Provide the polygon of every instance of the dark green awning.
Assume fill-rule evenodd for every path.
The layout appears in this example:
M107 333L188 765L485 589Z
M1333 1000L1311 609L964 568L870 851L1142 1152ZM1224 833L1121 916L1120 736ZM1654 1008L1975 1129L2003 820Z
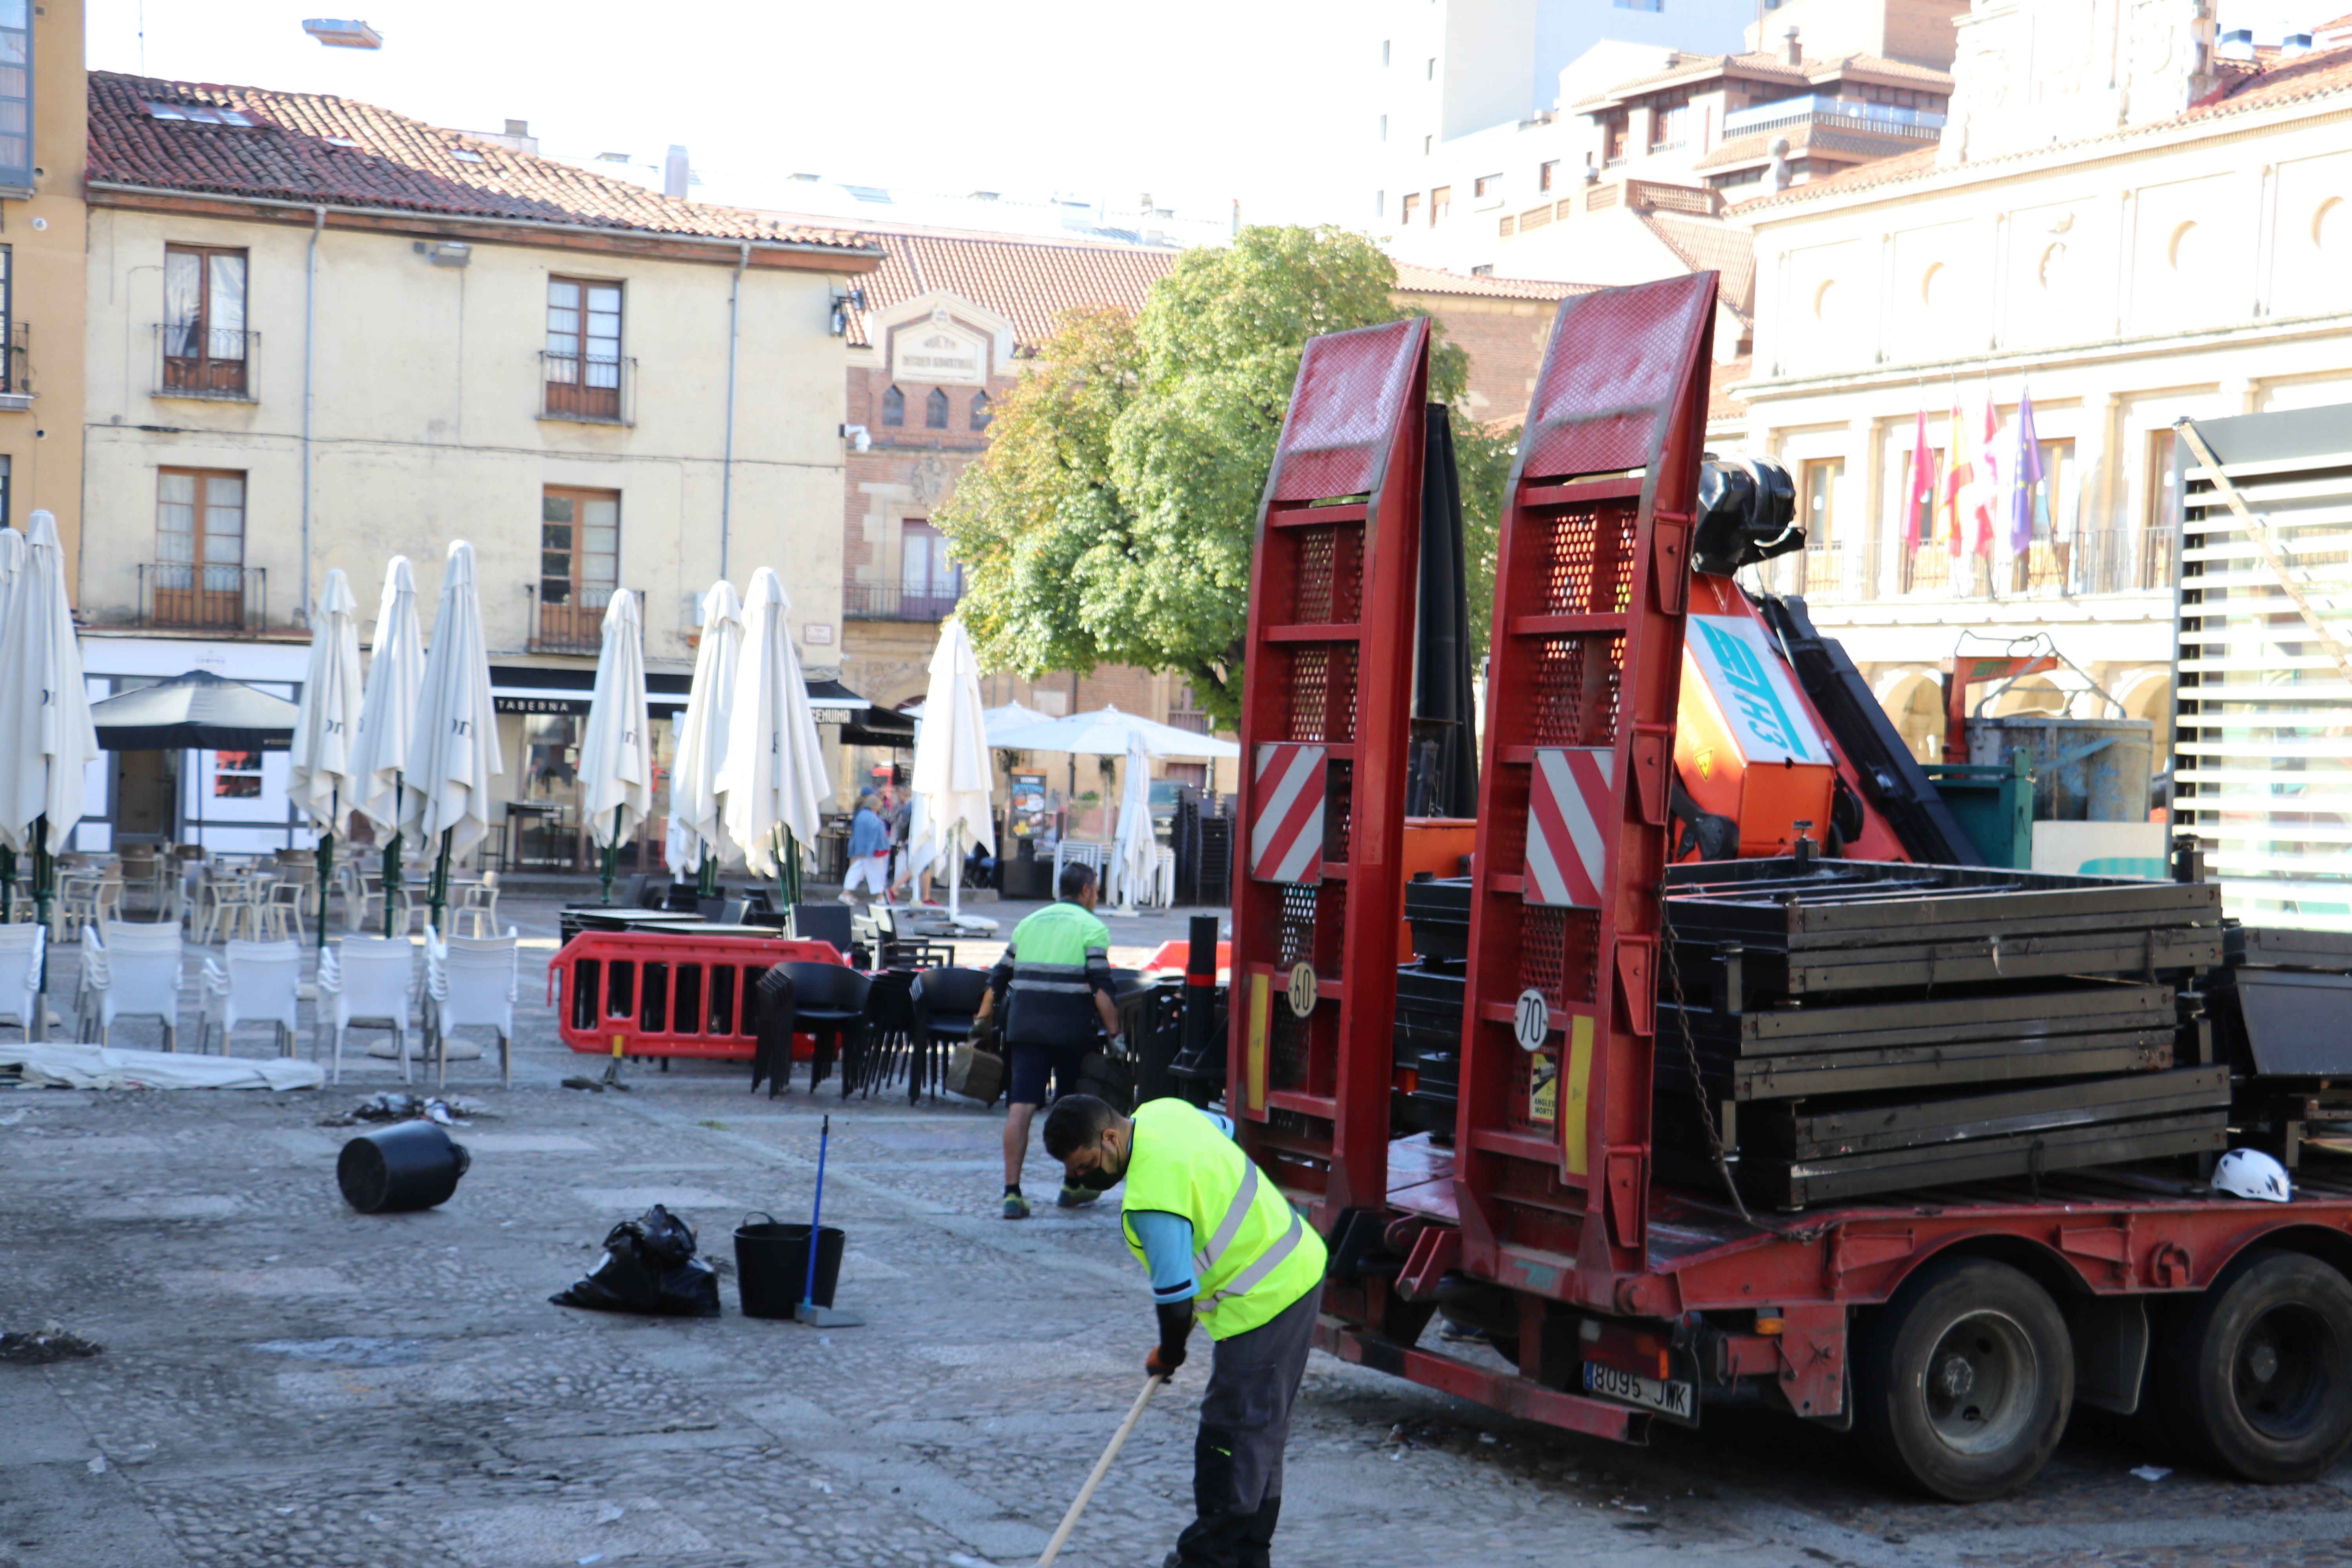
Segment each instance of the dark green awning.
M91 705L90 711L100 747L109 751L180 750L289 751L298 710L296 704L240 682L204 671L192 671L166 681L121 693Z

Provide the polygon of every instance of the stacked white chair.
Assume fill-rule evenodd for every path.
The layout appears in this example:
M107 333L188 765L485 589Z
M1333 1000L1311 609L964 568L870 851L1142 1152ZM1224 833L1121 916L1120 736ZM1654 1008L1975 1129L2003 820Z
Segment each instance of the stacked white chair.
M296 942L264 942L230 940L222 960L207 959L205 965L200 1051L208 1050L212 1030L221 1030L223 1055L228 1054L233 1033L240 1026L272 1025L280 1056L294 1056L299 1025L297 1000L301 963L301 945Z
M123 1016L153 1017L161 1021L165 1051L176 1051L180 1000L184 990L182 931L177 925L107 921L100 927L85 926L82 931L81 1011L84 1039L95 1024L100 1044L110 1044L113 1021Z
M47 928L37 922L0 924L0 1022L16 1024L30 1039L29 1026L44 1002L38 991L47 937Z
M394 1034L403 1082L410 1081L410 1011L415 987L413 946L405 938L347 938L322 952L319 972L319 994L329 1013L333 1036L332 1082L340 1083L340 1067L346 1031L355 1025L388 1029Z
M510 1087L514 1005L519 994L519 932L511 925L504 937L492 939L427 936L427 1050L437 1058L440 1084L446 1085L446 1040L452 1029L486 1026L498 1032L503 1080Z

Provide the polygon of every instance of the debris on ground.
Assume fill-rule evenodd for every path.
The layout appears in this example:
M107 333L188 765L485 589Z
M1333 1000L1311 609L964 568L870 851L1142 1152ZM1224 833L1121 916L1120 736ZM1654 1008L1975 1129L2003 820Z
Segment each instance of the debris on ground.
M562 1079L562 1087L571 1089L602 1092L608 1089L627 1091L632 1086L616 1079L599 1079L577 1076Z
M333 1127L424 1120L444 1126L468 1126L470 1119L493 1115L481 1103L457 1097L426 1097L386 1092L369 1098L346 1113L321 1119L320 1125Z
M710 1317L720 1314L717 1272L709 1261L695 1256L696 1236L691 1225L656 1204L639 1218L616 1224L604 1238L604 1256L587 1276L549 1300L555 1304L596 1310L669 1316Z
M2172 1474L2171 1468L2150 1464L2134 1468L2130 1472L2135 1477L2149 1483L2160 1481Z
M0 1361L34 1364L99 1355L105 1349L101 1344L65 1329L59 1322L50 1320L33 1331L0 1332Z

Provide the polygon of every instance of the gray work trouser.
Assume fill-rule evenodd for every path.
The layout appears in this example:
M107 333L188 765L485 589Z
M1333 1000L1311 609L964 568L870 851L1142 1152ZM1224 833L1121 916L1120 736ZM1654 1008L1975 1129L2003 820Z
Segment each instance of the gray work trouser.
M1210 1380L1202 1400L1195 1454L1196 1521L1181 1533L1171 1562L1186 1568L1265 1568L1281 1501L1284 1458L1294 1405L1319 1315L1320 1281L1307 1293L1268 1322L1215 1343Z

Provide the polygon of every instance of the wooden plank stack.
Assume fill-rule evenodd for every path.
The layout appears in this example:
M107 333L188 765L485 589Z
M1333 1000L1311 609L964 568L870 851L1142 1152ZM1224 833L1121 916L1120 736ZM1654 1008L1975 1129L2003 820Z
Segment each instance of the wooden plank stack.
M2228 1070L2211 1063L2195 981L2222 957L2219 890L2211 886L2044 875L1990 869L1782 858L1677 867L1669 879L1670 961L1661 965L1656 1037L1654 1142L1661 1174L1704 1186L1720 1186L1708 1121L1745 1197L1780 1209L1940 1184L2219 1150L2227 1144Z

